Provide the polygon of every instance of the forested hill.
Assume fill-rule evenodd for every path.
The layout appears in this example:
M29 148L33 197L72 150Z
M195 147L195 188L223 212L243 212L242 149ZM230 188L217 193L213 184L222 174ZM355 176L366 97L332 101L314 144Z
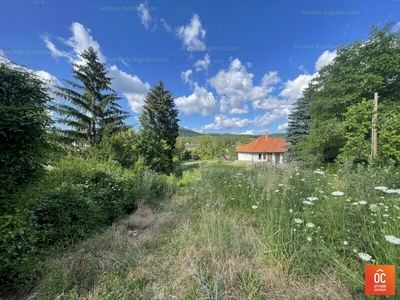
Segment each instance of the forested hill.
M239 134L219 133L200 133L186 128L180 127L179 128L179 137L193 137L205 135L216 136L221 136L240 137L247 137L252 139L258 137L262 134L258 135L249 135ZM285 139L286 135L286 133L272 133L268 136L275 138L281 138Z

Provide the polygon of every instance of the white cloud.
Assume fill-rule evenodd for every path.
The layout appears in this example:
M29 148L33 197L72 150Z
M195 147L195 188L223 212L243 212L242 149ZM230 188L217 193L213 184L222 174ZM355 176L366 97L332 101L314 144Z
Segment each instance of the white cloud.
M209 64L210 66L210 58L209 54L206 54L203 60L198 60L194 65L196 69L196 71L201 71L203 68L206 72L208 69Z
M208 92L204 87L199 87L196 81L194 84L194 92L187 97L185 96L175 99L175 102L180 111L185 113L187 115L196 114L194 113L199 113L204 116L209 115L215 110L216 102L212 92Z
M266 112L264 115L256 117L254 120L254 125L260 127L264 127L268 126L273 122L283 117L285 117L290 113L290 109L287 107L283 108L279 108L275 109L270 112Z
M246 131L238 134L249 135L255 135L255 130L248 130Z
M144 26L147 30L148 29L152 21L148 7L148 5L147 1L145 2L140 4L137 9L139 18L140 18L141 22Z
M257 86L253 86L253 74L247 72L246 68L241 63L239 59L235 59L231 61L229 69L219 71L217 75L211 78L209 81L212 87L216 89L217 93L221 96L220 101L220 108L222 112L237 113L241 111L246 112L246 102L260 100L264 98L275 89L271 86L281 81L276 71L264 75L261 81L261 85Z
M226 116L222 115L216 115L214 118L214 123L203 126L205 127L202 128L206 130L211 129L223 129L242 128L248 126L252 122L248 119L243 119L235 117L236 118L230 118Z
M396 23L398 24L395 24L392 30L392 32L395 32L400 31L400 22Z
M115 66L110 67L109 76L113 78L112 84L112 88L118 91L121 91L124 97L126 97L131 108L134 113L140 113L142 108L144 98L150 89L150 84L146 82L142 82L139 77L135 75L131 75L123 71L119 70L117 66L113 65Z
M285 123L278 126L278 131L286 131L288 127L288 122Z
M182 26L177 29L176 35L182 40L184 45L188 51L192 52L193 51L204 51L206 48L205 44L203 40L206 34L206 30L202 28L201 22L198 15L194 14L191 19L190 24L186 26Z
M106 62L106 57L100 52L100 46L97 41L94 40L90 33L90 29L85 28L82 24L74 22L71 27L72 36L69 39L57 38L72 49L71 52L67 52L57 49L54 43L52 43L48 37L42 37L47 47L52 53L55 58L61 57L65 57L70 61L76 63L83 63L83 61L79 54L91 46L97 51L100 62ZM129 74L121 70L119 70L117 66L113 65L109 69L108 75L112 78L112 88L126 97L133 112L138 113L141 111L144 99L150 88L150 84L141 80L138 76Z
M336 56L336 50L335 50L332 52L325 50L319 57L316 63L315 64L315 70L318 71L323 67L327 65L331 62L333 61L333 60Z
M306 74L302 74L297 77L297 78L292 81L293 80L288 80L285 84L284 88L279 95L290 101L294 101L301 97L303 89L305 89L308 85L309 81L314 78L316 74L312 75Z
M182 71L181 74L181 79L184 80L184 83L192 83L192 82L189 77L191 76L193 72L191 71L193 70L189 69L186 71Z
M160 20L163 26L166 31L171 33L172 32L172 28L171 27L165 20L166 19L161 18Z
M100 46L97 41L95 41L91 35L91 30L84 27L81 23L74 22L71 27L72 36L68 40L62 39L64 38L59 38L62 42L71 47L75 55L73 56L68 56L73 63L82 64L85 62L79 55L81 53L85 50L91 47L98 53L99 59L102 63L106 61L100 50ZM50 52L52 50L49 48ZM59 52L63 53L62 51Z

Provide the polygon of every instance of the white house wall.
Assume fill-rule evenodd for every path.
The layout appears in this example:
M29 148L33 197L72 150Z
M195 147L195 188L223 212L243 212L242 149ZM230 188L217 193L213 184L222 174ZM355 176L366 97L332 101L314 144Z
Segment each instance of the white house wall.
M265 161L268 159L263 159L263 155L260 161L259 157L259 153L238 153L238 161L252 161L256 162ZM284 154L282 153L272 153L272 163L276 163L283 164L283 158Z

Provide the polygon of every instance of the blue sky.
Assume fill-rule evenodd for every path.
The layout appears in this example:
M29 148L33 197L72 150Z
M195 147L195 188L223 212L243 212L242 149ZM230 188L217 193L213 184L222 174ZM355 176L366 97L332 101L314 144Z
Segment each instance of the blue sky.
M313 77L318 69L327 64L335 57L335 49L338 44L346 44L359 38L367 39L371 23L382 26L391 20L395 25L393 30L400 30L400 0L368 1L343 1L286 0L278 1L176 0L172 1L158 0L141 1L131 0L62 1L58 0L2 0L0 12L0 54L8 59L22 64L36 71L42 78L56 80L62 83L64 79L71 79L72 62L80 63L78 53L90 46L98 50L102 61L107 63L113 82L113 88L124 98L120 104L133 115L127 122L137 127L143 99L148 91L161 80L172 93L179 111L180 125L200 132L259 133L285 131L291 105L301 94L302 90Z

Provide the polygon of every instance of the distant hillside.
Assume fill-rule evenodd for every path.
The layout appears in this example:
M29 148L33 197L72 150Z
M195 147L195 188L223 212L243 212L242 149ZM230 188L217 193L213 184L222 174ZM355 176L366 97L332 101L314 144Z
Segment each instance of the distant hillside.
M180 127L179 128L179 136L182 137L190 137L202 135L202 134L186 128Z
M260 136L262 134L258 135L245 135L241 134L217 133L205 133L203 134L186 128L180 127L179 130L179 136L182 137L193 137L202 135L219 136L239 137L241 137L245 136L251 138L256 138ZM286 133L272 133L268 136L275 138L280 138L285 139L286 137Z

